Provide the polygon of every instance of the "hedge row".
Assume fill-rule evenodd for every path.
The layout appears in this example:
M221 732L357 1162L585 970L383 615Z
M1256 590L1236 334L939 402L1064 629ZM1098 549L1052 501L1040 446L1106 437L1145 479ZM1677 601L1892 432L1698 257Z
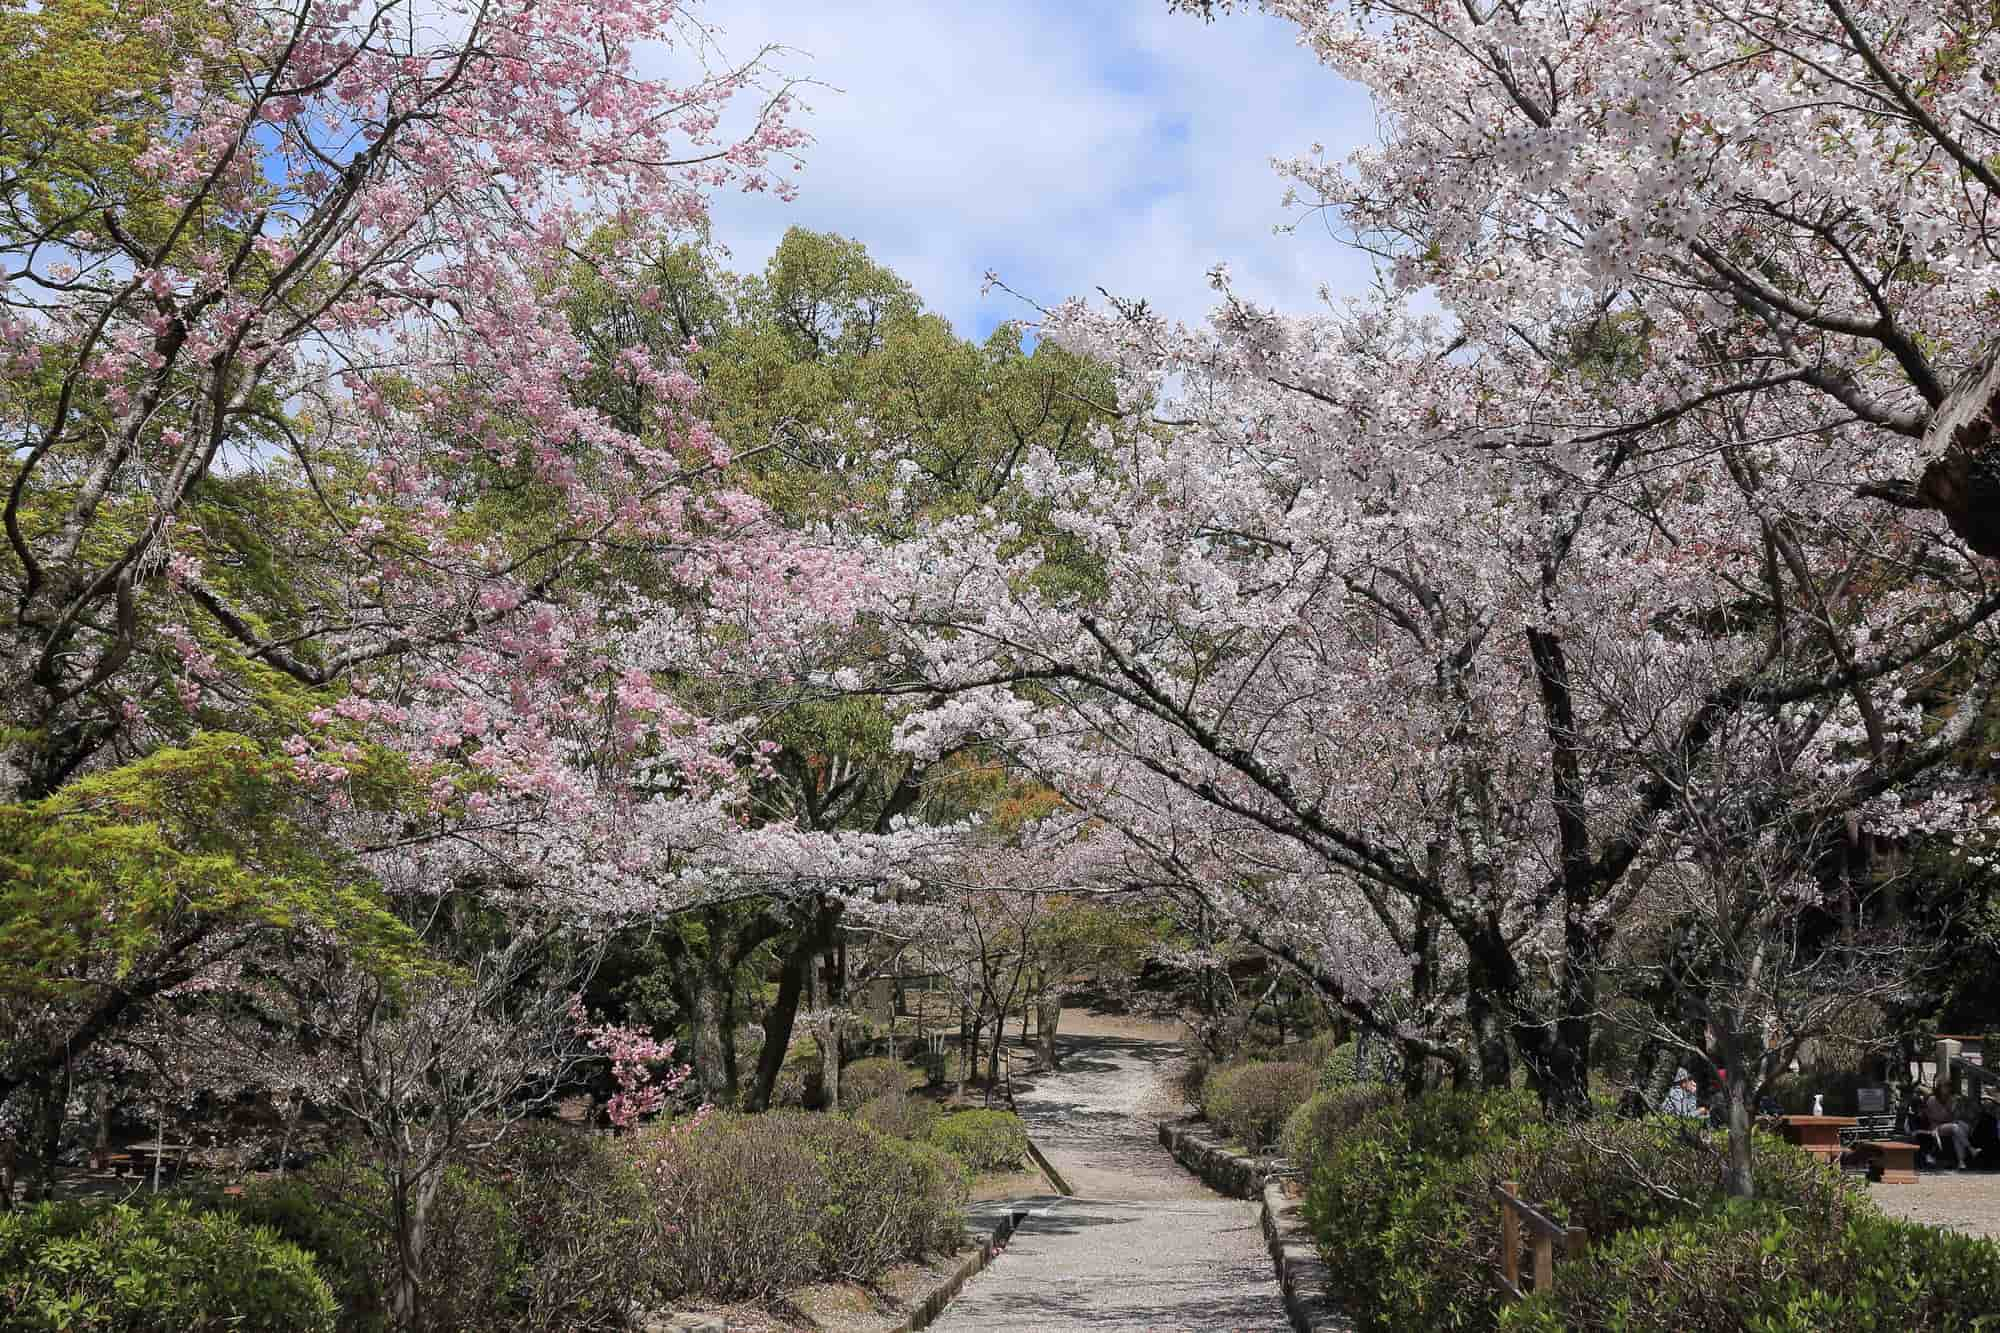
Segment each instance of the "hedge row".
M1307 1175L1305 1213L1344 1302L1363 1328L1383 1330L1590 1329L1778 1332L1806 1328L1972 1327L1972 1314L1992 1311L2000 1285L2000 1247L1889 1221L1852 1185L1800 1150L1760 1136L1756 1149L1759 1201L1748 1209L1725 1198L1723 1136L1656 1119L1546 1124L1526 1093L1436 1094L1411 1102L1383 1101L1382 1094L1351 1087L1315 1097L1286 1127ZM1510 1180L1561 1223L1586 1228L1594 1244L1584 1257L1560 1263L1554 1292L1503 1308L1497 1283L1499 1220L1492 1188ZM1984 1282L1988 1300L1966 1303Z
M1871 1208L1856 1209L1834 1230L1772 1202L1760 1199L1622 1233L1576 1262L1565 1264L1556 1287L1504 1312L1498 1326L1511 1333L1596 1329L1690 1333L1814 1333L1835 1328L1846 1333L1968 1333L2000 1327L2000 1244L1882 1216Z
M967 1188L963 1169L941 1149L887 1137L856 1121L824 1115L780 1111L756 1115L713 1114L698 1126L653 1134L643 1142L639 1168L656 1215L661 1221L655 1280L668 1297L692 1294L728 1299L769 1297L801 1283L825 1280L873 1281L895 1261L956 1246Z
M1014 1112L977 1108L947 1114L935 1103L899 1091L873 1098L854 1111L855 1120L891 1137L925 1142L950 1154L970 1172L1012 1171L1020 1167L1029 1152L1025 1125Z
M270 1231L224 1215L197 1212L184 1199L94 1207L78 1203L47 1204L0 1214L0 1328L10 1333L122 1333L170 1329L201 1333L229 1329L300 1330L304 1333L333 1333L337 1311L334 1295L306 1252Z
M546 1129L519 1135L474 1171L447 1170L428 1216L421 1326L428 1333L601 1333L629 1327L636 1309L692 1297L767 1297L804 1282L841 1279L870 1284L895 1262L957 1247L966 1195L967 1168L939 1147L901 1141L842 1117L776 1111L758 1116L719 1115L623 1141ZM0 1333L162 1333L166 1330L290 1330L377 1333L386 1328L396 1268L388 1186L378 1170L360 1161L336 1159L286 1178L258 1181L236 1196L198 1195L135 1207L71 1204L0 1214Z
M1230 1063L1210 1070L1201 1085L1200 1102L1202 1113L1226 1138L1255 1152L1275 1144L1288 1119L1314 1092L1317 1074L1309 1063L1285 1061L1255 1062Z

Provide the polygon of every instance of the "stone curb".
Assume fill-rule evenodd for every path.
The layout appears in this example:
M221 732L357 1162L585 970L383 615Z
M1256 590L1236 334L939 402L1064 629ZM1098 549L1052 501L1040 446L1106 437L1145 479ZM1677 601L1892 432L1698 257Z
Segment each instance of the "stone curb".
M1352 1321L1339 1312L1332 1295L1330 1271L1313 1242L1299 1202L1285 1197L1277 1176L1285 1159L1274 1157L1251 1157L1235 1154L1198 1129L1199 1122L1184 1120L1159 1123L1159 1138L1177 1160L1215 1190L1229 1197L1260 1200L1260 1223L1276 1272L1288 1318L1296 1333L1345 1333L1353 1328Z
M1352 1321L1339 1311L1332 1293L1330 1270L1314 1244L1299 1201L1285 1198L1280 1181L1270 1180L1263 1185L1260 1221L1275 1266L1287 1314L1296 1333L1346 1333L1353 1328Z
M990 1234L967 1233L978 1246L977 1252L967 1257L952 1275L916 1304L910 1315L898 1328L898 1333L912 1333L925 1328L940 1316L968 1280L989 1264L996 1253L1003 1248L1015 1228L1027 1214L1025 1210L1010 1211L998 1219Z
M1029 1138L1027 1144L1029 1155L1059 1195L1067 1197L1074 1195L1074 1190L1060 1174L1052 1163L1033 1141Z
M1250 1158L1233 1153L1196 1127L1201 1122L1182 1120L1159 1123L1159 1139L1177 1161L1217 1192L1231 1198L1251 1200L1258 1198L1264 1180L1276 1170L1281 1158Z

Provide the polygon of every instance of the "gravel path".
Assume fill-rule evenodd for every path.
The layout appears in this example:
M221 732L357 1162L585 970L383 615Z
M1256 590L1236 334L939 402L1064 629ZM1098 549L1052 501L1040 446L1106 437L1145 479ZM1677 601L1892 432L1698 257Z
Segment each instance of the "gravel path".
M1892 1216L2000 1241L2000 1173L1984 1171L1924 1171L1915 1184L1871 1184L1868 1189L1873 1200Z
M1135 1023L1093 1024L1065 1015L1062 1071L1016 1087L1016 1104L1036 1143L1077 1193L1075 1198L1039 1202L1017 1229L1003 1257L972 1281L934 1326L945 1333L1060 1333L1064 1330L1274 1330L1288 1328L1254 1204L1218 1197L1178 1166L1157 1142L1157 1119L1179 1111L1179 1099L1165 1083L1181 1055L1169 1029L1132 1036Z

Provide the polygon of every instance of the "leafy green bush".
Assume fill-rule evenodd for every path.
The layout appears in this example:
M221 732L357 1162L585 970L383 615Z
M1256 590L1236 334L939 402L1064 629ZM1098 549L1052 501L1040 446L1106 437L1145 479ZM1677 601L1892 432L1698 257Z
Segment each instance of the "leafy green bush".
M337 1311L333 1294L305 1252L269 1231L225 1214L196 1212L187 1200L155 1200L144 1206L57 1204L0 1214L0 1329L10 1333L154 1333L165 1330L293 1330L333 1332Z
M339 1300L343 1333L367 1333L387 1326L387 1310L397 1268L390 1191L382 1172L357 1158L336 1157L285 1179L256 1182L239 1198L219 1201L223 1209L268 1228L313 1254ZM502 1193L460 1167L446 1169L427 1218L423 1258L423 1326L438 1333L492 1329L507 1324L521 1265L519 1232Z
M854 1113L854 1119L876 1131L893 1138L914 1140L924 1138L941 1115L940 1109L934 1102L900 1092L875 1098L860 1106Z
M840 1105L846 1109L853 1109L877 1098L906 1092L921 1077L918 1072L896 1060L884 1056L854 1061L842 1069L839 1081Z
M1324 1090L1358 1084L1382 1085L1380 1068L1371 1061L1367 1064L1361 1063L1359 1047L1354 1041L1332 1046L1316 1064L1318 1086Z
M1314 1071L1306 1064L1295 1062L1265 1062L1227 1065L1211 1073L1203 1089L1201 1106L1205 1117L1228 1138L1255 1151L1273 1143L1287 1120L1314 1091Z
M1486 1276L1488 1256L1482 1255L1470 1273L1442 1271L1449 1260L1442 1254L1414 1258L1427 1227L1443 1246L1471 1245L1477 1217L1494 1212L1488 1200L1479 1201L1476 1208L1459 1201L1472 1193L1467 1158L1518 1138L1538 1116L1535 1098L1524 1093L1436 1093L1413 1101L1388 1103L1369 1112L1344 1133L1328 1133L1318 1154L1307 1161L1306 1217L1343 1296L1377 1328L1482 1326L1472 1316L1489 1311L1491 1286ZM1455 1299L1451 1284L1477 1284L1464 1302Z
M1202 1091L1214 1066L1205 1051L1197 1049L1190 1053L1181 1065L1175 1079L1176 1084L1186 1103L1198 1107L1202 1099Z
M378 1178L370 1175L364 1195L360 1164L338 1157L282 1179L268 1178L250 1183L239 1198L216 1198L214 1205L264 1227L311 1254L320 1273L328 1281L340 1309L342 1333L376 1333L388 1326L386 1284L391 1252L384 1221L375 1213L388 1200Z
M1594 1240L1722 1209L1725 1137L1659 1120L1598 1120L1572 1125L1543 1124L1526 1094L1442 1094L1380 1107L1343 1129L1329 1110L1307 1156L1307 1218L1343 1292L1369 1328L1396 1330L1494 1328L1499 1312L1491 1269L1500 1239L1493 1188L1503 1181L1516 1181L1520 1194L1566 1225L1583 1226ZM1769 1203L1817 1234L1832 1234L1869 1208L1858 1192L1803 1151L1760 1136L1756 1147L1759 1189Z
M1815 1066L1787 1076L1768 1092L1788 1114L1810 1114L1815 1095L1822 1096L1826 1114L1849 1115L1858 1114L1859 1092L1864 1089L1880 1089L1885 1085L1879 1075L1837 1066Z
M965 1110L944 1116L931 1126L928 1135L929 1142L949 1153L974 1171L1006 1171L1018 1168L1028 1152L1028 1140L1023 1123L1017 1115L1005 1110Z
M770 1104L772 1108L793 1109L818 1106L824 1099L817 1042L808 1036L793 1042L788 1048L774 1084Z
M753 1116L717 1114L696 1125L655 1130L640 1144L640 1170L660 1232L657 1283L666 1297L767 1298L800 1283L840 1278L871 1282L892 1262L956 1244L965 1194L964 1176L942 1154L885 1137L850 1119L777 1111Z
M1384 1086L1366 1084L1318 1091L1295 1110L1287 1120L1279 1136L1280 1150L1295 1163L1302 1164L1318 1159L1337 1136L1350 1130L1366 1116L1390 1102L1394 1095Z
M520 1238L520 1259L508 1327L518 1333L586 1333L627 1327L634 1303L651 1282L657 1239L647 1195L629 1154L607 1137L537 1125L515 1135L504 1145L499 1164L504 1172L502 1188Z
M869 1283L896 1261L955 1248L963 1229L962 1215L967 1193L966 1173L956 1160L936 1147L888 1138L854 1122L818 1115L799 1128L801 1140L813 1156L822 1181L821 1211L814 1227L823 1253L821 1277Z
M1498 1323L1503 1330L1548 1333L1565 1329L1614 1329L1626 1333L1739 1333L1799 1333L1836 1328L1848 1333L1904 1333L1912 1328L1943 1333L1995 1327L1995 1297L2000 1294L2000 1244L1880 1216L1869 1208L1856 1209L1833 1230L1769 1200L1757 1200L1622 1233L1562 1266L1555 1287L1505 1311Z

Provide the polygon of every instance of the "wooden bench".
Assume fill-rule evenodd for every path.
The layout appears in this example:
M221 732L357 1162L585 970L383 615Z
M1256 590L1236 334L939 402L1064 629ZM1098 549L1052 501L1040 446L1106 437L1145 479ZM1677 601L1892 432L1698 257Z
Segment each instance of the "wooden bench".
M1920 1147L1916 1143L1894 1140L1871 1139L1858 1141L1852 1146L1868 1160L1868 1176L1871 1182L1892 1183L1913 1183L1917 1182L1916 1157Z
M1856 1125L1839 1130L1839 1139L1845 1146L1856 1147L1862 1140L1879 1140L1899 1133L1901 1128L1901 1117L1894 1112L1864 1113L1856 1115Z

